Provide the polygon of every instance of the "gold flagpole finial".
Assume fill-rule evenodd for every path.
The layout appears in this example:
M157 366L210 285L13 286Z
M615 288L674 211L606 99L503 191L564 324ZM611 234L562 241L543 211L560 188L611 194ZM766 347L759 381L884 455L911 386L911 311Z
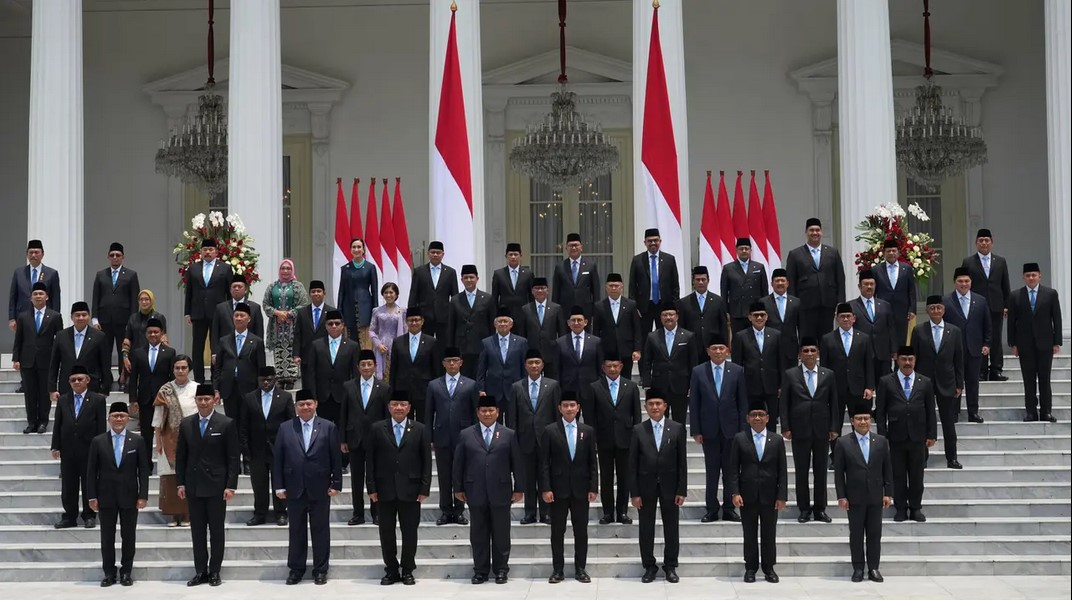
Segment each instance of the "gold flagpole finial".
M711 170L707 170L706 173L708 177L711 177L712 173L712 171Z
M452 2L451 7L451 11L454 12L456 12L458 8L457 3L453 1Z
M660 6L659 0L653 0L653 1L652 5L654 9L658 9Z

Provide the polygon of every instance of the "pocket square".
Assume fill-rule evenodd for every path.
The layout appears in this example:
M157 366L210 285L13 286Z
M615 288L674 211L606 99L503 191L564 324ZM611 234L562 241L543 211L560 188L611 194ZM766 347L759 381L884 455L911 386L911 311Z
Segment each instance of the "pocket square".
M218 432L214 432L209 435L214 436L218 436L222 435L222 433Z
M131 454L136 453L137 450L135 449L128 451L127 454Z
M589 275L590 273L590 271L584 271L580 274L585 275Z

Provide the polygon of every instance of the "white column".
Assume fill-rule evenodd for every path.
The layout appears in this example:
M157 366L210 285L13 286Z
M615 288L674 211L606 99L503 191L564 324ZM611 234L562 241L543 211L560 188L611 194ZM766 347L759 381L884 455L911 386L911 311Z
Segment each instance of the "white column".
M86 299L84 288L84 186L82 1L78 0L38 2L33 6L29 132L28 216L27 239L41 238L45 252L44 263L56 269L60 273L62 314L67 314L71 303Z
M1067 0L1045 0L1045 31L1046 41L1048 153L1051 274L1049 278L1059 295L1062 306L1064 349L1067 354L1072 335L1072 298L1070 294L1070 268L1072 268L1067 247L1068 225L1072 216L1072 168L1069 163L1072 158L1070 150L1070 54L1070 17L1072 11Z
M259 258L258 269L263 281L252 288L252 298L259 302L265 285L277 278L277 267L282 258L283 227L282 214L282 108L279 0L231 0L230 53L230 70L228 82L228 120L229 142L228 171L228 211L239 215L254 239Z
M888 0L838 0L838 87L840 178L840 251L847 271L852 274L854 254L863 246L854 240L856 233L855 227L876 204L897 200L895 137ZM855 277L846 277L847 297L855 296Z

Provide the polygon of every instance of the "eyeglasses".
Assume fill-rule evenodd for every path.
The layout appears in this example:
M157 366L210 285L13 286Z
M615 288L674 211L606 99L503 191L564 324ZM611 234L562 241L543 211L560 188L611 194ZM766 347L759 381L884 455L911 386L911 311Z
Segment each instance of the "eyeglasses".
M752 413L748 413L748 417L751 418L762 418L768 416L766 412L750 412Z

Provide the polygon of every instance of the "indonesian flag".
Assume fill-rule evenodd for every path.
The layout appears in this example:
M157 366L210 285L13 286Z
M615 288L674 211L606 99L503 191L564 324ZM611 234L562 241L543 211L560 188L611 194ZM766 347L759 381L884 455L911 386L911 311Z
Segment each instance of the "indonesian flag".
M350 239L364 238L362 226L360 205L359 182L359 178L354 178L351 194L350 209ZM346 242L346 256L348 260L352 259L350 251L350 241Z
M780 237L776 207L770 179L769 170L765 170L765 187L763 197L763 207L762 207L767 245L767 263L771 271L782 266L781 258Z
M382 276L382 272L380 272L381 258L381 248L379 239L380 233L377 216L376 197L375 190L376 178L371 178L367 203L367 209L365 229L366 233L365 241L366 259L371 261L375 265L380 276Z
M719 228L721 243L721 264L726 265L736 259L735 246L736 237L734 232L729 199L724 177L724 172L720 172L720 178L716 209L717 224Z
M394 201L392 214L394 231L394 240L396 248L396 265L398 272L399 301L403 307L408 298L411 285L413 264L401 189L400 178L396 176L396 183L394 193Z
M763 215L758 192L755 180L755 172L753 169L751 176L749 193L748 218L749 234L753 250L752 259L766 263L767 245Z
M350 227L349 220L347 216L345 200L341 178L337 178L337 197L335 221L335 242L333 252L334 275L332 279L334 296L337 297L341 276L341 269L349 260Z
M380 242L382 259L380 285L386 282L397 282L397 254L395 246L395 239L387 180L386 178L382 180L383 185L380 220ZM373 293L379 293L378 289Z
M744 197L742 182L743 171L737 171L737 176L734 195L732 211L733 219L733 231L735 238L748 238L749 237L747 213ZM731 245L731 253L736 259L736 239Z
M714 194L711 181L711 172L708 170L702 209L699 243L699 264L708 267L710 281L720 281L722 264L721 255L722 243L718 227Z

